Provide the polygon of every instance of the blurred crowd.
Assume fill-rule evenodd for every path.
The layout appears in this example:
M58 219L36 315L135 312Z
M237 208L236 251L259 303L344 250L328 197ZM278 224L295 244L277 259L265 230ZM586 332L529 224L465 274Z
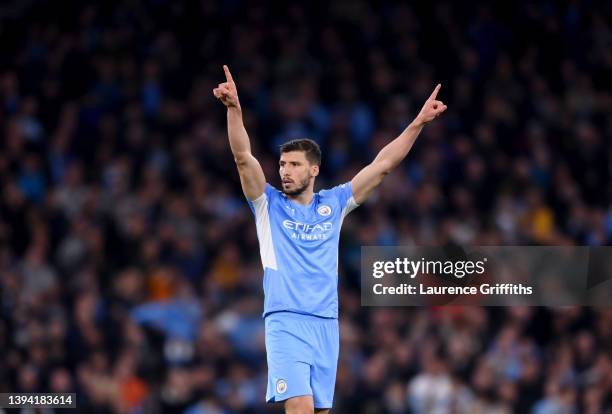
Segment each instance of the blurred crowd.
M235 78L253 148L271 184L278 186L278 144L294 137L313 137L323 148L323 166L317 189L347 181L411 121L437 82L443 83L439 97L449 106L445 114L425 129L404 163L386 179L374 196L346 219L341 243L340 294L341 349L334 412L374 414L513 413L560 414L612 412L612 308L472 307L408 308L361 308L359 273L360 245L438 245L452 242L467 245L608 245L612 240L612 89L612 5L611 1L449 2L418 3L345 1L264 5L240 1L203 1L127 0L98 2L26 0L0 4L0 351L0 392L77 392L79 411L91 413L230 414L282 412L281 407L264 405L266 370L263 336L261 270L254 221L243 197L227 140L224 107L212 96L212 88L224 80L221 64L228 64Z

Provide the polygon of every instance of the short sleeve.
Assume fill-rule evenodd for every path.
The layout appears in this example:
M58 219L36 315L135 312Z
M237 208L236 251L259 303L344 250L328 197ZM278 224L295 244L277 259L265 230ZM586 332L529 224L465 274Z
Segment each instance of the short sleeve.
M248 204L253 214L255 215L257 210L262 208L263 205L269 205L269 201L273 198L276 193L278 193L278 190L268 183L265 184L264 192L255 200L251 200L247 199Z
M332 188L328 191L332 194L337 198L342 209L342 216L343 218L354 209L359 206L355 201L354 196L352 190L352 185L350 181Z
M272 238L272 233L270 219L270 207L273 203L275 198L279 196L279 191L269 184L267 182L265 188L261 196L254 200L247 200L250 208L255 218L258 239L260 246L260 252L263 266L274 270L278 269Z

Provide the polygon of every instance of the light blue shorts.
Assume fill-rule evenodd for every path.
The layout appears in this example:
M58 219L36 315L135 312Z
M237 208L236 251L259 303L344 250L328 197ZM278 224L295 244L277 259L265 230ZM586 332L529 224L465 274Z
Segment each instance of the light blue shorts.
M266 402L280 402L296 396L313 395L314 407L319 409L332 407L339 351L339 333L338 320L306 315L290 312L276 312L265 316L265 341L267 354L268 372L268 378L266 398Z

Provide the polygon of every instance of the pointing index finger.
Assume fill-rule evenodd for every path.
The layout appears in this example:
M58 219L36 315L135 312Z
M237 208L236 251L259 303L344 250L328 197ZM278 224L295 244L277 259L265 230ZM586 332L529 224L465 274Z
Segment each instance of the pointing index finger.
M233 79L231 74L227 65L223 65L224 73L225 71L226 80L229 82L233 82Z
M441 87L441 84L437 84L437 85L432 93L429 98L429 100L435 100L439 91Z

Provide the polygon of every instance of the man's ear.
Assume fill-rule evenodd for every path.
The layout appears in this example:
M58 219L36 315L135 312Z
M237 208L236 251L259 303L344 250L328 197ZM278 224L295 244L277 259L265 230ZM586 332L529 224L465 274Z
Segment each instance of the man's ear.
M312 178L313 177L315 177L319 175L319 166L317 165L312 165L310 169Z

